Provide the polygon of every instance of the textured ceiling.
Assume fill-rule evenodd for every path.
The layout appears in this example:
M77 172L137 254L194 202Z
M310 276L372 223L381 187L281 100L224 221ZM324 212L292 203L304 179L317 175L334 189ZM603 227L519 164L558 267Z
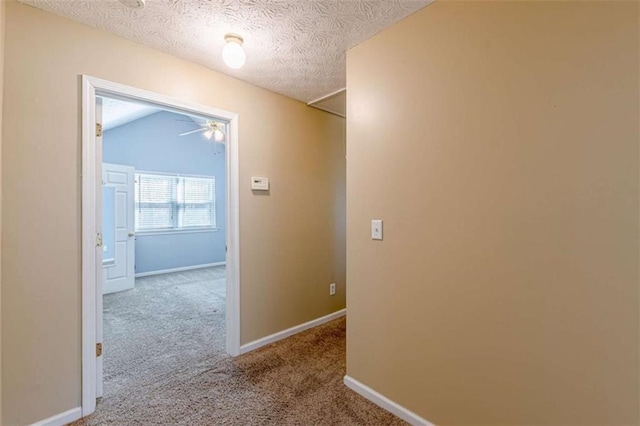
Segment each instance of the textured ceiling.
M195 62L262 87L305 102L313 101L345 87L345 51L428 4L434 0L163 0L147 0L144 9L130 9L115 0L19 0L23 3L100 28L137 42ZM242 35L248 63L242 68L235 71L225 66L220 56L225 34L230 32Z
M102 120L104 130L108 130L160 111L161 109L140 103L104 97L102 99Z

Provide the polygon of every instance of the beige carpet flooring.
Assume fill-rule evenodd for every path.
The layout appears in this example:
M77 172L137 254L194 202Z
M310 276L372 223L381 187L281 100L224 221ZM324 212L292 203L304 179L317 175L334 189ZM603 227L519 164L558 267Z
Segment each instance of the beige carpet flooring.
M134 290L108 295L104 299L104 359L105 367L104 396L100 399L95 413L74 423L78 426L93 425L401 425L406 424L345 387L342 382L345 371L345 319L340 319L239 357L233 358L224 353L225 285L225 267L212 268L138 279Z

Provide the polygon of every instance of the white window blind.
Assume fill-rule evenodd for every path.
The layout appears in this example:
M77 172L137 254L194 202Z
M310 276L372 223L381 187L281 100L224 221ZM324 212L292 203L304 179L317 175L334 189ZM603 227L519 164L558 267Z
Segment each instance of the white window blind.
M202 227L206 226L215 227L215 189L214 180L209 178L181 177L178 183L178 228Z
M148 173L136 173L135 188L135 226L137 231L155 231L178 230L205 228L215 228L216 224L215 211L215 177L196 177Z

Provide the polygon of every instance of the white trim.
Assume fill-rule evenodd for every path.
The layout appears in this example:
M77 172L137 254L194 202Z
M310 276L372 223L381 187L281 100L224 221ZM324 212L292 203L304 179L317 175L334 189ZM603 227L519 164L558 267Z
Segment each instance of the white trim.
M244 354L259 348L286 338L311 328L318 326L346 315L346 309L343 309L316 319L290 328L245 344L240 347L240 354Z
M135 236L138 237L149 237L161 235L185 234L202 233L215 232L219 232L220 228L209 227L211 228L196 228L190 229L182 228L178 228L170 230L146 231L136 231Z
M321 97L311 101L307 103L308 106L312 106L311 104L319 102L338 94L344 91L346 91L346 87L344 87Z
M355 379L345 374L344 379L344 384L351 389L373 403L395 415L405 421L414 426L436 426L430 422L398 404Z
M226 154L227 168L227 200L226 207L227 233L226 237L227 249L227 287L226 350L232 356L240 354L240 318L239 181L238 114L111 82L93 77L82 75L82 82L82 341L82 416L86 416L95 411L97 390L97 366L95 352L99 299L103 295L96 290L101 283L102 267L101 262L96 261L102 254L96 246L97 221L101 212L97 207L98 185L101 181L101 152L96 148L95 125L96 120L95 113L96 95L103 95L154 104L173 111L201 116L215 117L229 123Z
M346 91L346 86L345 88L339 89L333 92L307 103L306 105L332 114L343 118L347 118L345 114L323 106L315 105L316 103L321 102L327 99Z
M222 266L226 265L226 262L216 262L214 263L204 264L173 268L169 269L160 270L137 273L135 275L136 278L150 276L166 274L170 273L187 271L201 269L218 266Z
M34 423L30 426L63 426L76 420L80 419L82 416L82 407L77 407L64 412Z
M135 174L147 174L163 176L180 177L187 177L207 179L211 179L215 180L216 176L214 175L206 175L188 174L184 174L172 172L155 171L149 170L136 169Z
M240 332L240 314L241 310L240 299L240 287L241 283L240 268L240 253L239 184L239 145L238 141L239 127L239 119L237 114L233 114L233 117L229 123L228 132L229 136L226 152L227 171L226 188L227 199L226 208L226 232L227 246L226 269L227 288L226 331L226 349L229 355L236 356L240 354L241 337Z
M86 416L95 411L97 390L96 385L97 364L95 354L97 318L97 269L96 240L97 192L95 188L98 170L97 169L95 131L95 112L96 98L95 87L87 78L83 76L82 109L82 255L82 365L82 415Z

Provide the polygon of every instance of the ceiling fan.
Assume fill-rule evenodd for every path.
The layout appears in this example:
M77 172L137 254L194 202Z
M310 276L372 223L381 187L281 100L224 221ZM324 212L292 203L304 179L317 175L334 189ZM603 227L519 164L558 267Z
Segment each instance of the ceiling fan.
M203 132L203 136L210 140L213 136L214 141L222 143L225 141L225 125L221 123L211 120L206 120L202 125L201 123L200 128L193 130L181 133L180 136L184 136L196 133Z

